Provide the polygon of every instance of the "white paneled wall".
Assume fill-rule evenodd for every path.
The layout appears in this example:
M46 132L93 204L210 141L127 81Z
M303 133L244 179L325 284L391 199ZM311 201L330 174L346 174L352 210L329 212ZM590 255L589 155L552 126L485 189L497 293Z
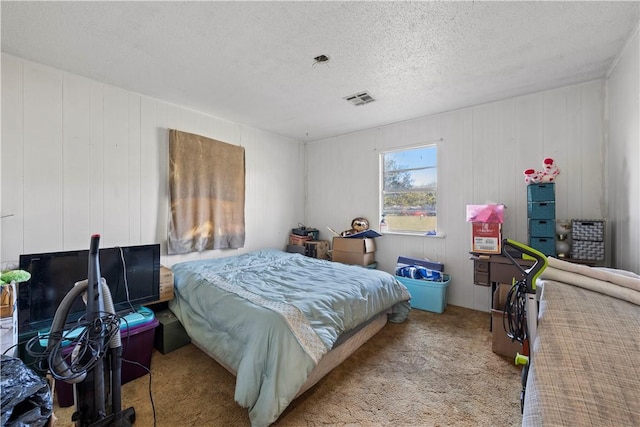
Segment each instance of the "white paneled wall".
M292 140L7 55L2 54L1 214L10 216L1 219L1 260L4 264L17 262L19 254L87 248L90 233L102 233L102 246L162 243L164 253L168 213L168 128L174 128L237 144L246 148L246 246L240 251L221 251L162 258L165 265L188 259L223 256L254 249L286 246L289 230L300 222L319 228L323 239L332 239L326 227L343 230L349 227L352 218L365 215L375 227L379 220L379 151L425 143L439 142L438 237L387 235L378 239L377 260L381 269L392 272L398 255L424 257L444 262L453 279L449 289L449 303L481 310L489 308L489 289L473 285L472 263L468 260L472 228L465 220L465 205L493 202L507 205L504 236L527 242L526 193L522 170L541 167L543 157L554 157L562 171L556 185L556 218L605 218L609 212L614 218L617 257L635 245L636 251L622 257L624 267L638 265L638 173L639 165L637 117L637 99L626 95L628 87L637 88L637 32L635 42L611 77L609 113L616 126L610 130L609 152L605 142L604 79L393 124L304 145ZM612 187L605 191L605 174L610 183Z
M465 222L466 205L493 202L507 205L503 236L527 243L526 186L522 172L528 168L541 169L543 157L554 157L561 170L557 185L557 218L604 218L604 153L603 80L590 82L413 120L307 144L308 180L307 216L309 224L321 228L322 238L331 239L325 225L338 230L347 229L353 216L366 216L373 225L380 221L378 207L379 201L378 154L382 150L441 140L439 146L438 228L443 237L428 237L385 235L377 240L377 260L381 269L392 272L398 255L428 258L443 262L453 279L449 288L449 303L482 310L489 309L489 289L473 285L473 264L468 260L471 243L471 225Z
M640 45L637 26L619 59L611 71L607 84L608 145L607 156L607 195L612 234L612 249L615 261L615 267L640 273L640 66Z
M168 129L173 128L244 146L246 157L246 241L244 249L237 251L214 251L186 256L162 257L166 266L185 259L222 256L267 247L285 247L291 227L304 220L304 146L293 140L220 119L8 55L2 54L2 170L1 183L2 215L12 215L2 219L2 265L16 263L20 254L88 248L91 233L101 233L101 247L161 243L165 254L168 211Z

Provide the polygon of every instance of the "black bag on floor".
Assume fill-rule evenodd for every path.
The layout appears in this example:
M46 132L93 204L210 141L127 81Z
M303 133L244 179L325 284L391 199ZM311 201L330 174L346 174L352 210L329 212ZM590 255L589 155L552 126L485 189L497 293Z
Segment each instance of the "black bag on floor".
M46 380L38 375L24 364L20 359L4 355L0 355L0 391L1 403L0 418L2 427L41 427L46 425L53 412L53 401L49 385Z

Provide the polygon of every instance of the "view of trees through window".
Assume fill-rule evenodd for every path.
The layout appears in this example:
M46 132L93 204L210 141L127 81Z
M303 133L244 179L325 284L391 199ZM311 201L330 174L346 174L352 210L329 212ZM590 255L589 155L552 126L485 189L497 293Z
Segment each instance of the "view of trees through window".
M437 211L436 207L437 181L437 145L430 145L396 151L381 153L382 179L382 209L381 216L386 224L386 232L400 232L431 235L436 235Z

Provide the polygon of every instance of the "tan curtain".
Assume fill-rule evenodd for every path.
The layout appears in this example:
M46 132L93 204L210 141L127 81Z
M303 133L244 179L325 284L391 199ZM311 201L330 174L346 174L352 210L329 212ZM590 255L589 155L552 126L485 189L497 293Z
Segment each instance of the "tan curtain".
M240 248L244 246L245 236L244 211L245 189L245 161L244 148L201 136L169 129L169 158L170 164L169 175L170 207L171 213L168 238L168 254L180 254L215 249Z

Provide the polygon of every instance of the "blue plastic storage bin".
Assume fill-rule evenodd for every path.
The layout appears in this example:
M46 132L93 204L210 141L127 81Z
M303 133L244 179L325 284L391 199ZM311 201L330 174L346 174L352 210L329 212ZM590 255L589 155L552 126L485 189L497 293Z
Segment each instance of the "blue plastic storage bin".
M529 237L551 237L555 238L555 220L551 219L529 219Z
M528 215L529 219L555 219L555 202L528 202Z
M411 296L410 303L412 308L439 313L443 313L447 303L447 288L450 282L450 275L443 274L444 281L438 282L407 278L408 277L395 276L398 280L407 287Z
M555 201L555 183L539 183L537 184L532 184L528 185L527 190L528 202L534 202Z

